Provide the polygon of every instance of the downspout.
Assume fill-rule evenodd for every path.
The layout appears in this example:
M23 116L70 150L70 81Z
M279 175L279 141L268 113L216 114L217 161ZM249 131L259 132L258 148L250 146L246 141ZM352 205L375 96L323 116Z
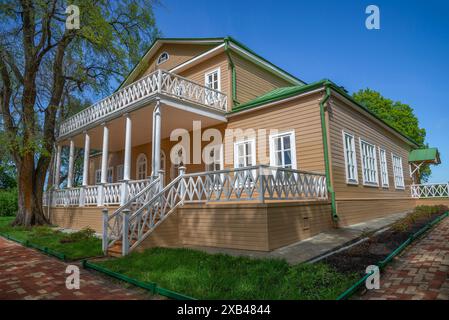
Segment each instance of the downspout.
M325 113L325 105L330 97L330 91L329 84L325 82L325 94L323 98L320 103L320 111L321 125L323 144L323 150L325 162L325 168L326 182L328 193L331 199L331 208L332 218L335 223L339 218L337 213L336 206L335 193L331 181L330 169L329 156L328 143L326 122Z
M227 37L224 39L225 45L225 52L228 58L231 68L231 85L233 106L238 105L239 103L237 99L236 86L236 70L231 55L229 51L229 40Z

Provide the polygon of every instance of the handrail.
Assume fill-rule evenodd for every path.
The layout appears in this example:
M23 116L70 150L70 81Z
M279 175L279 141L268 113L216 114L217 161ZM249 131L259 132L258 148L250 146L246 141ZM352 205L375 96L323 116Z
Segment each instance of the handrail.
M410 187L411 197L416 198L439 198L443 197L445 198L449 198L449 183L426 183L422 184L412 184Z
M123 224L116 227L122 237L122 254L125 255L137 246L168 216L180 205L186 202L206 201L228 201L278 199L327 199L326 178L324 174L291 169L287 169L264 165L258 165L249 167L187 174L181 174L161 190L157 191L150 199L132 212L124 212L128 207L123 206L121 210L115 212L113 216L123 213L118 220Z
M60 137L64 136L85 126L100 120L115 112L142 100L155 94L166 94L177 98L184 99L212 108L225 112L227 108L227 98L226 94L170 72L163 70L157 70L119 90L111 95L104 98L75 114L69 117L61 123L59 133Z

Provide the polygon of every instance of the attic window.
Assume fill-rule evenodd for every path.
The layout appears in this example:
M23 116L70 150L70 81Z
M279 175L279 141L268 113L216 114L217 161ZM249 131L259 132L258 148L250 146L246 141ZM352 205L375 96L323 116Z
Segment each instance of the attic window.
M162 52L158 58L157 63L158 65L163 63L167 61L169 58L169 54L167 52L163 52L163 54Z

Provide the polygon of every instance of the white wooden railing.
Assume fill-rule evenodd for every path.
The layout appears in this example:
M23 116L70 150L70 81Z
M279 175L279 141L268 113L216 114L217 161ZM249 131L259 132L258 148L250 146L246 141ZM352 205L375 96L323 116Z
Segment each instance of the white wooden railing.
M44 193L43 198L44 205L47 205L51 199L52 206L56 207L61 206L94 206L99 205L99 200L100 192L103 192L103 199L102 205L118 205L122 203L122 195L125 194L125 198L124 203L133 197L150 184L153 178L149 179L137 180L125 182L109 183L102 185L104 186L96 185L54 190ZM123 193L122 187L126 188L127 192ZM53 196L48 195L51 191Z
M142 206L153 198L156 193L160 190L161 185L160 178L154 178L151 182L131 197L128 200L125 204L119 207L116 211L109 215L107 209L104 211L103 222L103 250L106 252L109 247L113 245L117 240L121 240L123 236L122 235L124 216L131 211L135 212ZM124 228L128 230L128 227Z
M161 94L192 102L204 106L225 112L227 108L227 98L226 94L199 84L175 74L162 70L158 70L125 87L113 94L81 111L67 119L60 125L59 136L65 136L90 124L101 121L102 119L145 99L157 94Z
M430 183L426 184L415 184L411 185L411 196L414 198L438 198L442 197L447 198L449 197L449 183Z
M139 201L139 206L132 207L131 203L134 199L109 216L106 211L104 217L104 230L111 230L103 234L103 249L106 253L108 248L121 238L122 244L122 254L125 255L137 246L168 216L179 206L188 202L237 201L258 201L263 202L267 200L304 200L308 199L319 200L327 199L326 179L324 174L259 165L250 167L228 170L187 174L182 173L164 188L159 191L156 187L151 190L154 195L151 199L146 198L146 202Z

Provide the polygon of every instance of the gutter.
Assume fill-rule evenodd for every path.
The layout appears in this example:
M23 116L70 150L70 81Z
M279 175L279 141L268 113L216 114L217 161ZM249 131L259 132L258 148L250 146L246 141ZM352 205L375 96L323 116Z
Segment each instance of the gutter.
M227 36L224 40L225 45L225 49L224 49L231 67L231 74L232 74L231 78L232 86L231 84L232 90L232 96L233 106L238 105L239 103L237 99L236 86L236 71L235 66L230 53L229 50L229 39Z
M322 134L323 144L323 150L325 162L325 168L326 182L327 188L331 198L331 208L332 218L334 222L337 222L339 219L336 208L336 204L335 193L331 181L330 169L327 131L325 115L325 105L329 99L331 94L330 91L330 86L329 88L330 83L326 81L325 84L325 94L319 105L320 105L320 113Z

